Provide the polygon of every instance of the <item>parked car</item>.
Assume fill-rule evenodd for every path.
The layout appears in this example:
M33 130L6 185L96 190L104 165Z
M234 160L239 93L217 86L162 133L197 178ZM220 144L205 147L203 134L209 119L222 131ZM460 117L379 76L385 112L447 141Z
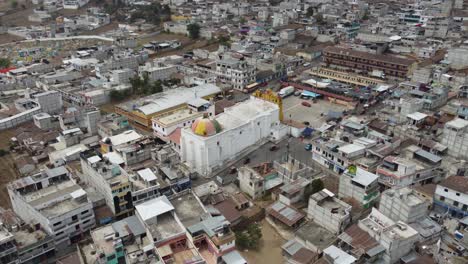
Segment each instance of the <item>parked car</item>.
M274 146L271 146L269 150L271 151L275 151L279 149L280 148L276 145L272 145Z
M312 149L312 144L308 143L310 144L306 144L305 146L305 150L307 151L311 151Z
M311 104L305 101L304 100L301 104L304 106L309 107L311 107Z
M231 167L230 168L229 174L235 174L237 172L237 168L233 166Z

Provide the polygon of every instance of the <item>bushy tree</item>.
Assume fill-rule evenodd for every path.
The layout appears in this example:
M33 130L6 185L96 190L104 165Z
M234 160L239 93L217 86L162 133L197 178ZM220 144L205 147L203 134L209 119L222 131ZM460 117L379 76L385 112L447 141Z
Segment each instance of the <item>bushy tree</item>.
M250 224L247 228L246 230L237 232L236 235L236 245L239 249L243 250L244 249L258 249L259 243L262 236L262 233L260 228L258 224Z
M307 203L311 195L316 193L324 189L324 184L322 180L320 179L314 179L311 184L307 185L304 191L304 198Z
M187 30L189 34L190 38L194 39L198 39L200 35L200 26L198 24L194 23L187 25Z
M11 61L7 58L0 58L0 69L7 68L11 65Z
M308 6L306 15L309 17L313 16L314 14L314 8L313 7L309 7Z

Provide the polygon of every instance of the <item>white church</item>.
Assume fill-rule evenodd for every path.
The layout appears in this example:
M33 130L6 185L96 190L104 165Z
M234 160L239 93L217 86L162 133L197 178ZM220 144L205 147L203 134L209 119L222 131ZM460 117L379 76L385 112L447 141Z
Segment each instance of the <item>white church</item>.
M181 132L181 159L192 169L202 175L206 176L211 174L215 170L224 166L228 161L233 160L245 151L250 147L255 147L254 145L263 143L269 140L276 141L287 135L288 128L280 122L280 107L276 104L253 96L248 100L237 104L224 110L224 112L211 119L207 116L202 117L196 120L191 127L184 128Z

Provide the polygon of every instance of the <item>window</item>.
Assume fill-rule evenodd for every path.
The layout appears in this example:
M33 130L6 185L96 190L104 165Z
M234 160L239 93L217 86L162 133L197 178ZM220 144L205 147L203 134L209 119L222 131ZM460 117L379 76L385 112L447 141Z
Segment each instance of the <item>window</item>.
M445 197L444 196L440 196L440 201L444 201L445 199Z
M448 192L448 189L446 188L443 190L446 192Z
M468 207L468 206L464 204L462 207L463 212L464 211L467 211Z
M460 196L460 193L456 193L456 196Z
M57 226L61 224L61 222L57 222L53 224L53 226Z
M75 230L79 230L80 228L79 224L78 226L77 224L75 227Z
M454 201L453 204L454 206L458 206L459 204L459 202L458 201Z
M75 215L73 216L72 217L72 221L75 221L79 218L77 217L79 216Z
M217 144L219 147L220 144L218 140Z

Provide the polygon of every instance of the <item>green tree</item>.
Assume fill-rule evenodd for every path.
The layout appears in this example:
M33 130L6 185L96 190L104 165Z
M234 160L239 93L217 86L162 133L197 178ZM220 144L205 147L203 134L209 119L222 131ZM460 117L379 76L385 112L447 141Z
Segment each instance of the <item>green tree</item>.
M362 18L362 20L368 20L369 18L369 10L366 9L366 10Z
M230 44L230 36L226 35L222 35L218 37L218 40L219 44L223 45L224 46L229 46Z
M250 248L250 243L248 235L244 232L240 231L235 233L236 238L235 242L237 247L242 250Z
M315 18L318 24L322 24L324 23L324 19L322 14L320 13L319 13L315 15Z
M15 0L11 0L10 3L11 8L16 9L18 6L18 2Z
M190 38L194 39L198 39L200 35L200 26L198 24L194 23L187 25L187 30L189 34Z
M7 58L0 58L0 69L7 68L11 65L11 61Z
M307 13L305 14L309 17L313 16L314 14L314 9L312 6L307 8Z
M262 236L262 233L260 228L258 224L250 224L244 231L240 231L236 233L236 246L241 249L258 249L259 243Z
M324 184L322 180L320 179L314 179L311 184L307 185L304 191L304 198L307 203L311 195L316 193L324 189Z
M324 184L322 180L320 179L314 179L311 184L312 190L312 194L313 194L320 191L324 189Z
M246 23L246 19L243 17L241 17L239 21L239 22L241 25Z
M258 224L250 224L247 229L247 231L249 234L251 238L258 240L262 237L262 233L260 228Z

